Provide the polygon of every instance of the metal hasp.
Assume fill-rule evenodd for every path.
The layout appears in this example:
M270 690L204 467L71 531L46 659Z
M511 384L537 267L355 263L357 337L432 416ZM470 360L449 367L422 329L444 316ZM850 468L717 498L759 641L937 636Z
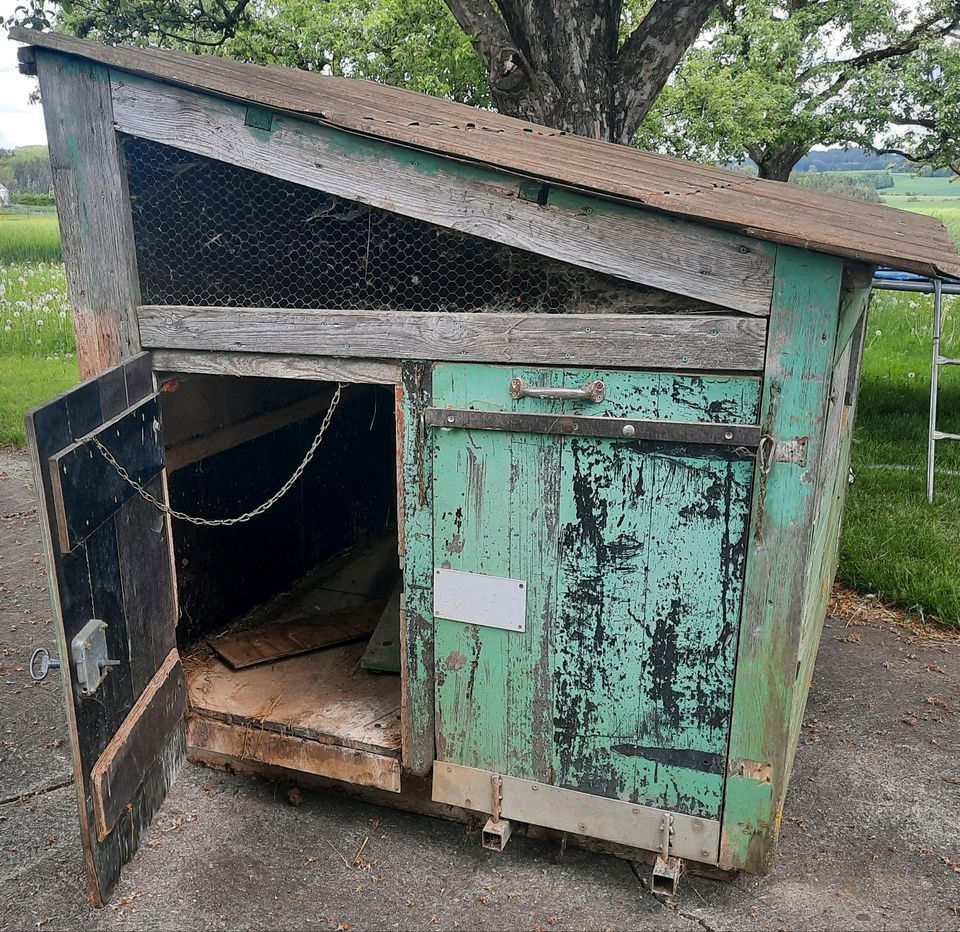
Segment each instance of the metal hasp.
M76 675L76 685L82 696L90 696L95 692L106 677L111 667L119 665L121 661L109 659L106 638L106 623L98 619L91 619L74 638L71 644L71 654Z
M676 894L682 872L682 861L679 857L671 856L671 850L673 838L675 831L673 823L674 817L669 813L664 813L660 825L661 842L659 851L654 864L651 877L651 892L671 896Z
M587 382L580 388L546 387L537 387L529 385L525 380L519 377L514 377L510 383L510 394L513 399L520 399L525 397L542 399L565 400L581 400L600 404L605 398L605 383L601 380L592 380Z

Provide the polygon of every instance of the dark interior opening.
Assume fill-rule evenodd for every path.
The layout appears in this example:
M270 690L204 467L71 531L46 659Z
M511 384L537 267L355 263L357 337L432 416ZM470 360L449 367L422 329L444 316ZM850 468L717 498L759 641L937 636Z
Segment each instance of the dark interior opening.
M179 604L178 642L186 671L193 720L187 739L222 743L231 726L300 739L399 757L399 633L400 571L397 541L396 446L393 386L345 385L320 445L299 479L272 508L246 522L212 527L174 520L173 534ZM170 503L178 512L215 519L241 516L270 498L294 473L320 429L336 390L334 383L186 375L176 391L163 397ZM289 748L258 742L257 753L280 766L311 768L299 758L284 761Z

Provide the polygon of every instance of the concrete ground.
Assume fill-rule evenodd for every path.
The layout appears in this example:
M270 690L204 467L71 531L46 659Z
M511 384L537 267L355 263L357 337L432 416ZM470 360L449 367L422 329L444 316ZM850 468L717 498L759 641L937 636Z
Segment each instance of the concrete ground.
M687 877L676 900L664 903L645 889L647 867L609 857L522 838L513 838L504 854L487 853L463 826L304 791L302 805L292 806L282 791L265 782L187 765L106 909L88 906L58 674L39 686L31 683L25 668L33 645L54 643L28 462L22 454L0 455L0 928L11 929L636 929L716 930L789 929L960 929L960 646L955 639L920 636L898 625L860 625L828 620L786 809L778 867L771 876L721 882ZM358 867L350 866L365 839Z

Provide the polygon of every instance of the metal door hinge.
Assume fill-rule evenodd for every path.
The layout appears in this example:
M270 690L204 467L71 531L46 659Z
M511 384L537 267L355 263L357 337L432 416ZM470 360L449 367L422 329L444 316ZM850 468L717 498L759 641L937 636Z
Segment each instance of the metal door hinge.
M771 465L775 462L784 463L805 467L807 463L807 454L809 438L805 436L786 440L777 440L768 434L763 434L760 439L757 451L761 474L765 475L769 473Z
M98 619L91 619L71 641L71 655L75 671L77 689L84 696L90 696L96 691L108 674L111 667L119 665L121 661L109 659L105 632L107 628L106 623Z

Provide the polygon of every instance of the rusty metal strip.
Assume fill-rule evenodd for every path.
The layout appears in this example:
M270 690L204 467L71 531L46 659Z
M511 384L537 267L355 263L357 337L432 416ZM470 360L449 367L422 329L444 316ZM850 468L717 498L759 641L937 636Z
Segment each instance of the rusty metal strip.
M760 426L755 425L668 421L642 419L486 411L454 408L429 408L424 412L427 426L436 428L480 430L611 438L622 440L698 444L750 448L757 448L761 434Z

